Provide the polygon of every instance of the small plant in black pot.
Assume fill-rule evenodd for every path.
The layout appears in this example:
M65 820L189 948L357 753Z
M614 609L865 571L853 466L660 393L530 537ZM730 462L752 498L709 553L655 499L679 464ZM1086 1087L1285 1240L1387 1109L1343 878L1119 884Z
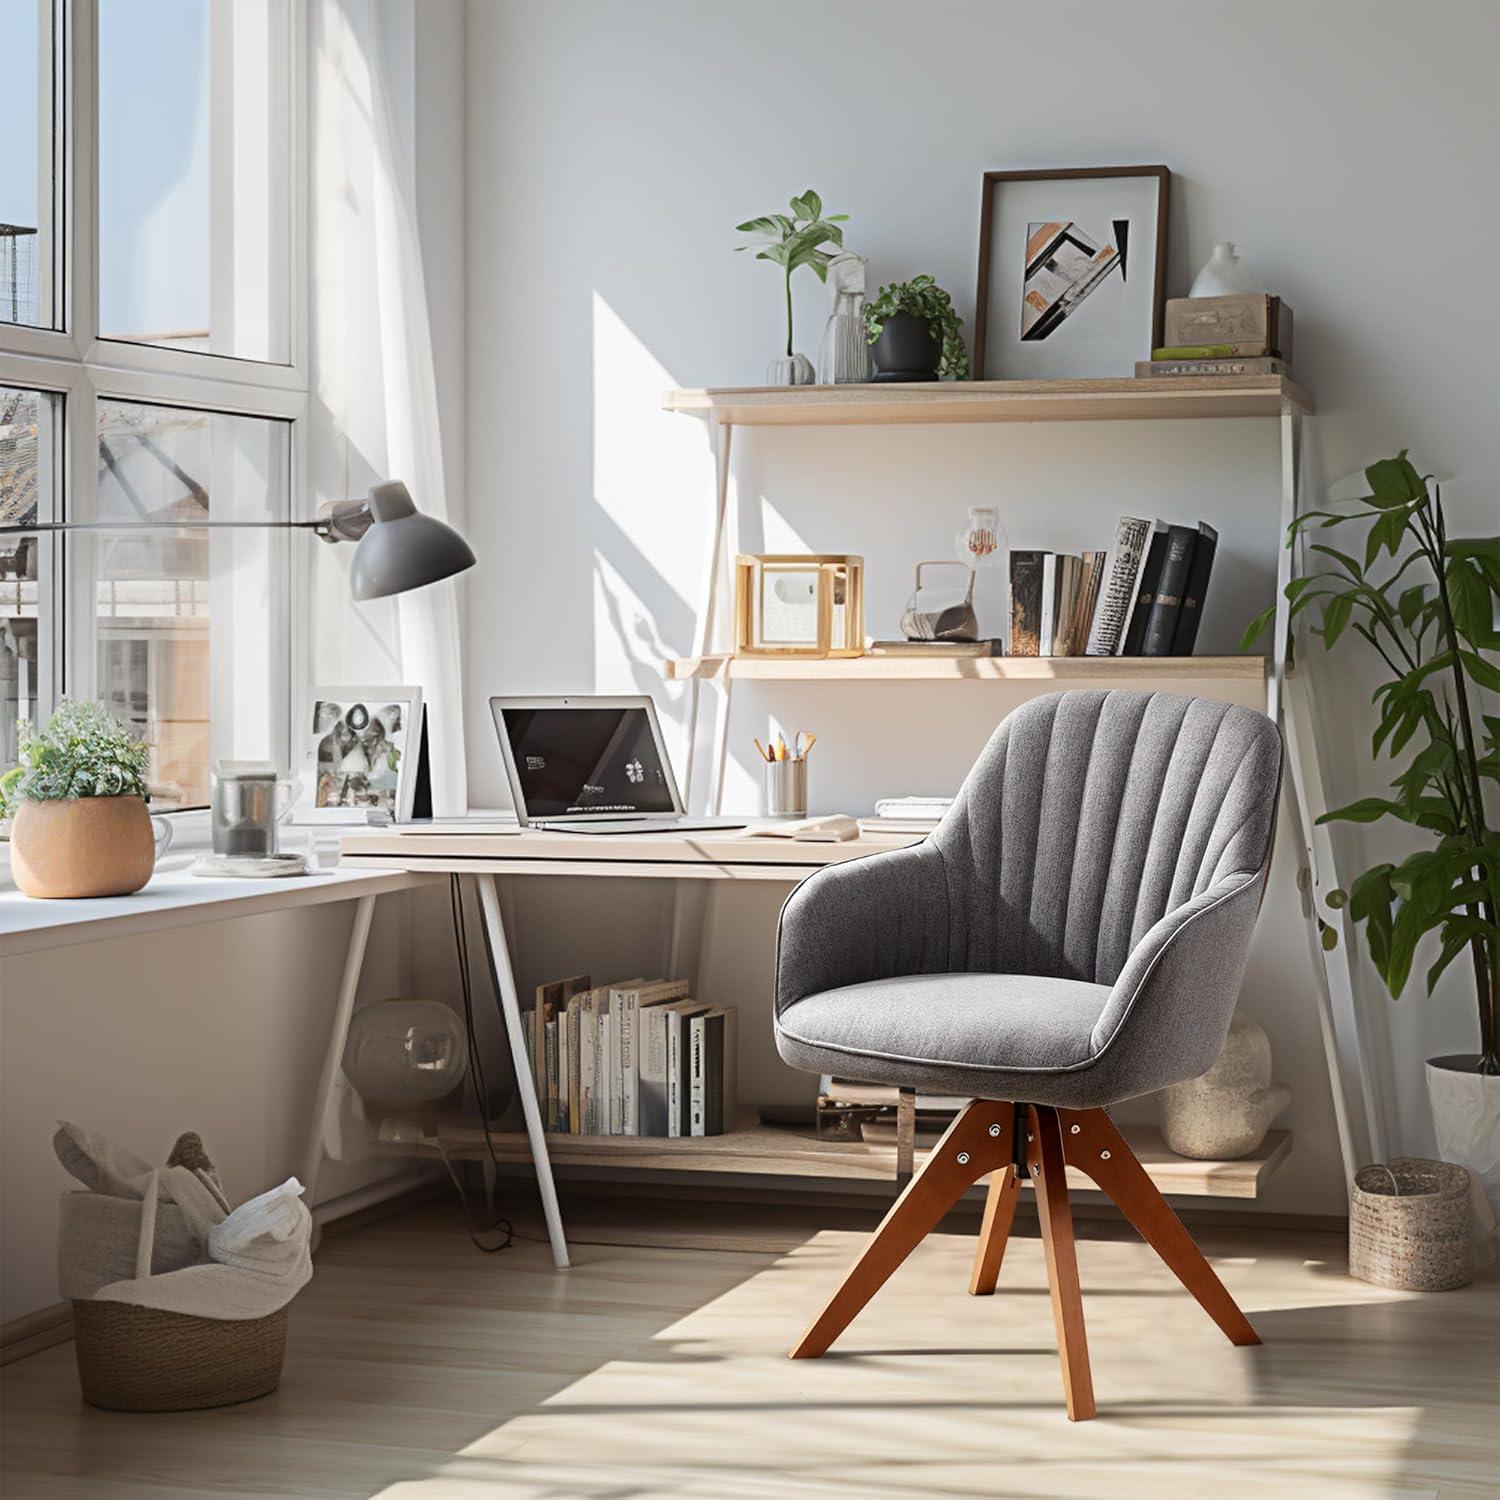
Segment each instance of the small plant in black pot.
M918 275L908 282L885 285L866 309L866 327L876 369L874 381L923 382L942 378L965 379L970 371L960 319L949 296L930 275Z

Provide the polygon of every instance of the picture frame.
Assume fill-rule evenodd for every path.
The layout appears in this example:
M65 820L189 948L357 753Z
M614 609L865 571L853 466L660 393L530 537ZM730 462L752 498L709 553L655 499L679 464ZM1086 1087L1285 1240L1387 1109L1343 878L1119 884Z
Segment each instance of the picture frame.
M1133 376L1136 360L1148 359L1162 339L1171 172L1165 165L985 171L982 186L977 286L972 339L972 370L974 379L1082 379Z
M335 685L311 688L298 715L294 743L299 788L292 818L297 823L341 823L372 814L384 814L397 823L410 821L414 814L425 729L422 689L416 686Z

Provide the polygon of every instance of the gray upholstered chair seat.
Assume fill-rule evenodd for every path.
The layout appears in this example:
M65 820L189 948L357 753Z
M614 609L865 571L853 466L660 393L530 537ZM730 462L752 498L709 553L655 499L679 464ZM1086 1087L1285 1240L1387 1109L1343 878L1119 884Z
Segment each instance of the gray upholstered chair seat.
M980 973L947 973L882 979L827 991L800 1000L780 1018L783 1047L795 1045L800 1068L869 1080L889 1067L898 1071L901 1082L929 1094L994 1096L994 1075L1033 1070L1048 1073L1085 1067L1096 1056L1095 1030L1111 994L1110 986L1054 977Z

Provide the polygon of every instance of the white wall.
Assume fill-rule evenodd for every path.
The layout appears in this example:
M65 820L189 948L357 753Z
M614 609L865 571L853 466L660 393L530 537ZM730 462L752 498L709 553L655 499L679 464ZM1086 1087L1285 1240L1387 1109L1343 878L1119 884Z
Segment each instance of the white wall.
M659 682L658 658L689 650L702 577L711 493L700 426L656 410L666 385L759 383L779 338L779 289L774 269L733 253L733 225L813 185L871 263L872 285L927 270L972 310L980 175L987 168L1164 162L1174 170L1169 292L1180 295L1216 240L1228 238L1297 311L1297 373L1315 394L1312 490L1406 444L1443 476L1454 532L1495 529L1500 309L1488 248L1497 242L1500 124L1494 87L1500 15L1492 3L1056 3L1049 7L971 0L915 6L890 0L608 3L472 0L467 13L468 531L482 562L468 589L469 760L474 801L505 800L485 699L493 691L650 690L678 725L683 694ZM749 432L735 439L745 545L862 552L870 563L870 629L891 632L916 557L945 554L967 503L998 502L1014 543L1060 549L1105 545L1120 512L1212 520L1222 537L1201 647L1231 649L1245 618L1272 597L1277 439L1268 424L1188 425ZM752 797L752 736L769 723L817 728L813 803L862 812L877 792L952 789L997 717L996 700L968 687L773 689L737 697L730 806ZM1339 1212L1343 1200L1289 861L1281 858L1243 1002L1270 1030L1299 1146L1267 1202L1275 1208ZM1412 994L1395 1010L1365 973L1364 1006L1393 1032L1401 1087L1389 1103L1402 1145L1430 1146L1419 1059L1474 1044L1462 977L1455 969L1430 1004ZM1353 649L1313 665L1334 797L1371 791L1387 778L1361 765L1372 672ZM767 1008L774 892L735 892L711 943L710 982L757 1017ZM797 292L798 346L815 354L827 296L806 271ZM1339 832L1346 869L1402 846L1385 828ZM746 1065L778 1079L766 1035ZM525 943L557 947L542 907Z

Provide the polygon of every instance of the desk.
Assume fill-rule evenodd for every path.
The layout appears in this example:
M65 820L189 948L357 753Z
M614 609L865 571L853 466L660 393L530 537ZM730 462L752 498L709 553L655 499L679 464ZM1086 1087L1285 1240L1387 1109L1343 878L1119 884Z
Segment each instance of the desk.
M919 843L919 835L872 835L841 843L817 843L751 835L740 831L604 835L526 830L511 834L360 832L341 839L340 866L351 870L468 875L476 879L531 1155L537 1174L555 1265L565 1269L568 1257L545 1134L524 1043L520 1007L495 877L504 875L781 881L794 884L817 867ZM339 1006L325 1064L337 1073L349 1020L347 1008ZM309 1154L320 1151L330 1125L325 1114L313 1123L317 1139ZM326 1112L338 1102L331 1091L321 1102Z

